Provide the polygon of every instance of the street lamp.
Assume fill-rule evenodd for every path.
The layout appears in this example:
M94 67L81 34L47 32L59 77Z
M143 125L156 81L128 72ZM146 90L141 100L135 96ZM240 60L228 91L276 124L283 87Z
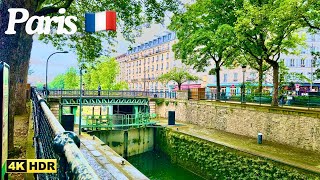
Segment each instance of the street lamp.
M316 59L316 58L315 56L312 60L311 58L311 76L310 81L311 79L310 86L310 92L312 92L313 88L313 64L315 63Z
M82 118L82 97L84 94L84 90L83 85L84 85L82 81L83 69L84 62L82 61L81 60L80 67L80 96L79 101L80 99L79 106L79 110L80 108L79 115L79 135L81 135L81 126L82 122L81 124Z
M52 55L53 57L54 54L63 53L68 53L68 51L58 51L60 52L55 52L51 54L48 58L46 62L46 85L45 83L46 93L45 91L46 95L46 100L48 96L47 90L48 91L47 77L48 67L48 62Z
M246 66L244 65L242 66L243 78L243 82L241 90L242 90L242 99L241 103L245 101L245 78Z

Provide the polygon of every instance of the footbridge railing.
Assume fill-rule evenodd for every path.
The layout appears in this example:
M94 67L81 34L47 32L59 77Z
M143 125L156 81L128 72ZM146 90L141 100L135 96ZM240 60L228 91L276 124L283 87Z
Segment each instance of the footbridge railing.
M114 97L140 97L161 98L176 98L176 92L172 91L138 91L112 90L81 90L83 91L77 90L49 90L48 92L47 90L48 96L49 97L62 97L66 96L73 97L79 97L81 93L83 97L84 96L95 96ZM46 92L40 89L39 88L39 92L46 93Z
M95 172L89 164L79 149L80 145L80 140L74 132L66 131L65 130L50 110L46 103L44 99L42 99L37 90L33 88L32 91L34 130L35 135L34 140L34 144L36 151L36 159L57 159L57 163L58 169L56 174L35 174L36 178L41 180L46 179L99 179Z
M139 113L137 114L123 114L103 115L88 115L84 116L85 122L81 127L82 127L88 130L107 129L120 128L124 128L124 129L132 127L136 127L152 125L156 123L156 122L151 120L151 115L148 113Z

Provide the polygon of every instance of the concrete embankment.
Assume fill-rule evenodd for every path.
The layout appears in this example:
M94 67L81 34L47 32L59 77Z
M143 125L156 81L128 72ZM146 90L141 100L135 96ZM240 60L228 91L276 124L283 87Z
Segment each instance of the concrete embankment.
M156 108L156 113L161 117L167 118L168 114L168 111L175 111L176 116L176 120L185 123L193 124L199 126L223 131L239 135L256 138L258 133L262 133L265 140L279 143L308 150L320 152L320 111L315 111L303 109L273 107L248 104L241 104L203 101L171 100L165 100L163 104L158 104Z
M307 155L300 157L301 153L291 152L287 150L287 154L297 156L290 159L284 156L279 155L284 152L279 152L278 156L273 156L267 152L262 153L255 150L258 148L274 151L282 150L286 151L285 147L275 146L271 143L266 142L262 145L253 146L252 139L244 137L235 138L232 134L223 132L214 132L216 137L209 135L210 131L207 133L203 133L206 129L198 129L193 126L179 124L176 126L161 127L156 129L156 149L164 152L176 163L208 179L227 179L225 178L238 179L246 178L255 179L281 179L285 178L294 179L320 179L320 168L316 167L320 160L313 160L311 165L306 162L305 163L294 161L294 159L300 159L302 161L313 159L319 159L319 154L309 154L313 152L306 152ZM244 144L240 145L242 139Z

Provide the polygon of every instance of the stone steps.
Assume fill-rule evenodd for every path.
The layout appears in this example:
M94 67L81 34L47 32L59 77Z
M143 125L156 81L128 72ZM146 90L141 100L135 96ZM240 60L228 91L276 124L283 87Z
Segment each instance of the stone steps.
M156 113L156 105L154 101L150 101L149 104L150 110L150 114L155 113Z

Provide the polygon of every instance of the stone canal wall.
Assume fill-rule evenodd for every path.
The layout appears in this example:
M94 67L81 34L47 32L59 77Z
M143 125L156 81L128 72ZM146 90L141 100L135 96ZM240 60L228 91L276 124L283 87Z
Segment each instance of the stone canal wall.
M282 179L286 178L291 179L316 179L317 175L310 172L306 172L302 170L293 168L286 165L238 151L218 144L201 139L179 132L164 128L155 128L156 134L156 141L155 149L160 150L167 154L173 162L193 172L198 174L206 179Z
M144 128L139 128L131 129L124 131L126 130L108 130L94 131L89 134L94 135L97 137L116 152L121 156L126 157L124 158L139 154L149 151L152 151L154 147L154 130L155 129L146 127Z
M165 100L161 105L157 105L156 110L158 116L168 118L168 111L175 111L176 121L184 122L194 124L205 127L217 129L236 134L252 137L256 137L259 132L263 133L263 139L301 148L320 152L320 112L294 109L290 108L281 108L252 105L245 105L229 103L225 103L201 101L171 100Z

